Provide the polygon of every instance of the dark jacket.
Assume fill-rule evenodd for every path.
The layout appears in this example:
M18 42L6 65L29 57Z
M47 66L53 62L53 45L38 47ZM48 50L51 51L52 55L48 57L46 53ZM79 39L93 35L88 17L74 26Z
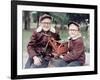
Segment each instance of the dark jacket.
M85 63L85 54L84 45L82 37L78 37L77 39L70 39L69 42L69 53L64 54L64 60L66 61L70 61L68 62L72 61L76 61L75 60L79 61L82 65Z
M33 31L33 32L30 42L28 44L27 48L30 58L34 57L35 56L41 56L46 59L47 59L47 60L51 58L52 48L50 45L48 45L46 51L45 48L47 44L48 40L47 36L43 35L46 34L47 34L51 36L56 40L60 40L60 38L58 34L56 33L50 32L52 31L44 32L43 30L39 32Z

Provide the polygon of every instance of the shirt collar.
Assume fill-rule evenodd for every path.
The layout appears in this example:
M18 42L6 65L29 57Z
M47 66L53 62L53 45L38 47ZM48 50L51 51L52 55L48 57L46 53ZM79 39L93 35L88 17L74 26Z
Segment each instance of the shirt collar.
M82 37L81 33L79 33L79 35L73 38L69 36L68 39L69 41L70 39L74 40L80 37Z

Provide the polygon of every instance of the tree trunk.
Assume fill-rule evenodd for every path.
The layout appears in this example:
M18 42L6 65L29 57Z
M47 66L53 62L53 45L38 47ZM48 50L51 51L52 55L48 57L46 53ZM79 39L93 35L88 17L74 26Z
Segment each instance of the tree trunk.
M30 12L27 11L23 14L25 14L25 25L24 29L27 30L31 29L30 28Z

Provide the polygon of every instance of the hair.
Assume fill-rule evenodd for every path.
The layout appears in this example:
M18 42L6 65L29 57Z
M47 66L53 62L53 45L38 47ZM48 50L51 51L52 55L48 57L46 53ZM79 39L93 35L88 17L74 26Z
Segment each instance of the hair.
M40 22L46 18L50 19L51 21L52 19L52 17L51 16L47 14L42 14L44 15L40 16L39 20Z
M76 26L77 26L78 30L80 30L80 25L76 22L72 21L68 23L68 29L72 23L73 24Z

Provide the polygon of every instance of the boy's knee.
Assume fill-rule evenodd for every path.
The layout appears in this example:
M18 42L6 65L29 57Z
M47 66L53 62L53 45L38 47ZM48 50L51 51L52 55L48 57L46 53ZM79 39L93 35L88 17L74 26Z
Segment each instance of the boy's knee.
M54 58L50 61L49 66L50 67L62 67L66 66L67 63L62 59L58 58L56 59Z

